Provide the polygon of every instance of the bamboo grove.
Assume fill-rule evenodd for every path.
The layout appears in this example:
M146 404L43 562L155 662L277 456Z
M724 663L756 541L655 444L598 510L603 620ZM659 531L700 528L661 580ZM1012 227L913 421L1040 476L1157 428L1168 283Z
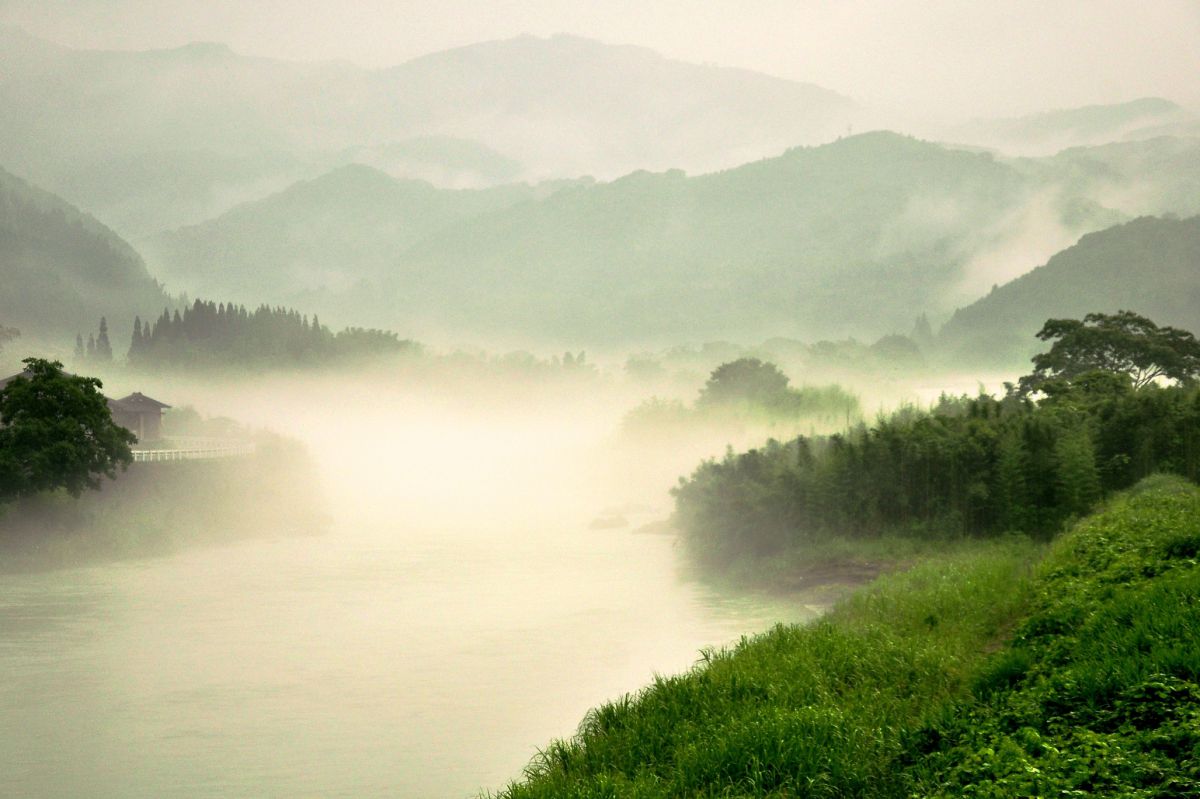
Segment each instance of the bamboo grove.
M985 536L1014 530L1048 537L1068 520L1088 512L1099 499L1154 472L1176 473L1194 481L1200 476L1200 388L1150 386L1135 390L1129 381L1111 375L1080 382L1037 403L1011 390L1006 397L943 398L930 410L908 408L837 435L768 443L766 447L705 462L675 488L676 520L693 552L714 562L737 556L762 557L834 536L868 537L891 534L925 537Z

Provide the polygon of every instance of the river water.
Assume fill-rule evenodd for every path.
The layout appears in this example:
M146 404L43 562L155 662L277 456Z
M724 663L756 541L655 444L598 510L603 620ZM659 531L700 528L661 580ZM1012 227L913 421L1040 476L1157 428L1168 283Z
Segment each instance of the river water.
M295 431L322 429L307 440L318 456L335 518L330 533L316 537L274 537L164 557L37 574L5 576L0 583L0 797L461 797L504 786L552 738L570 735L589 707L645 685L656 673L675 673L693 666L702 647L726 644L778 622L809 619L821 609L802 599L724 594L686 577L673 538L588 525L597 498L583 490L581 471L567 468L591 442L565 433L579 425L534 414L524 423L501 426L410 414L386 436L366 435L362 413L340 426L301 415L276 422Z

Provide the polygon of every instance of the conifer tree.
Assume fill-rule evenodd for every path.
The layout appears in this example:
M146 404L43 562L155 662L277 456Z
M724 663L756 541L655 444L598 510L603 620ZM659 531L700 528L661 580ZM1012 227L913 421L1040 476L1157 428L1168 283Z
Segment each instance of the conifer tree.
M113 357L111 345L108 334L107 323L105 317L101 317L99 328L99 334L96 341L95 353L97 360L104 362L111 362Z

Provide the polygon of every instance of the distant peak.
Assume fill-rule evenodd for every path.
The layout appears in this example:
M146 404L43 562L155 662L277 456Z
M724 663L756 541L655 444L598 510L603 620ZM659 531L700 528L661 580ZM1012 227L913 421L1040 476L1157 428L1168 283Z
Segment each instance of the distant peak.
M226 43L207 41L194 41L174 49L173 52L195 57L201 57L206 58L235 56L234 52Z

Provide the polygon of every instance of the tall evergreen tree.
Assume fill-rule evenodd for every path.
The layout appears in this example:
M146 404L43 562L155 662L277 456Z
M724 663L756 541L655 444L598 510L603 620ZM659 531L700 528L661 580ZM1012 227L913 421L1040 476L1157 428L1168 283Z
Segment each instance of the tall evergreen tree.
M99 333L96 342L96 351L95 353L97 360L104 362L111 362L113 358L112 349L108 334L107 322L105 317L101 317L99 328Z

